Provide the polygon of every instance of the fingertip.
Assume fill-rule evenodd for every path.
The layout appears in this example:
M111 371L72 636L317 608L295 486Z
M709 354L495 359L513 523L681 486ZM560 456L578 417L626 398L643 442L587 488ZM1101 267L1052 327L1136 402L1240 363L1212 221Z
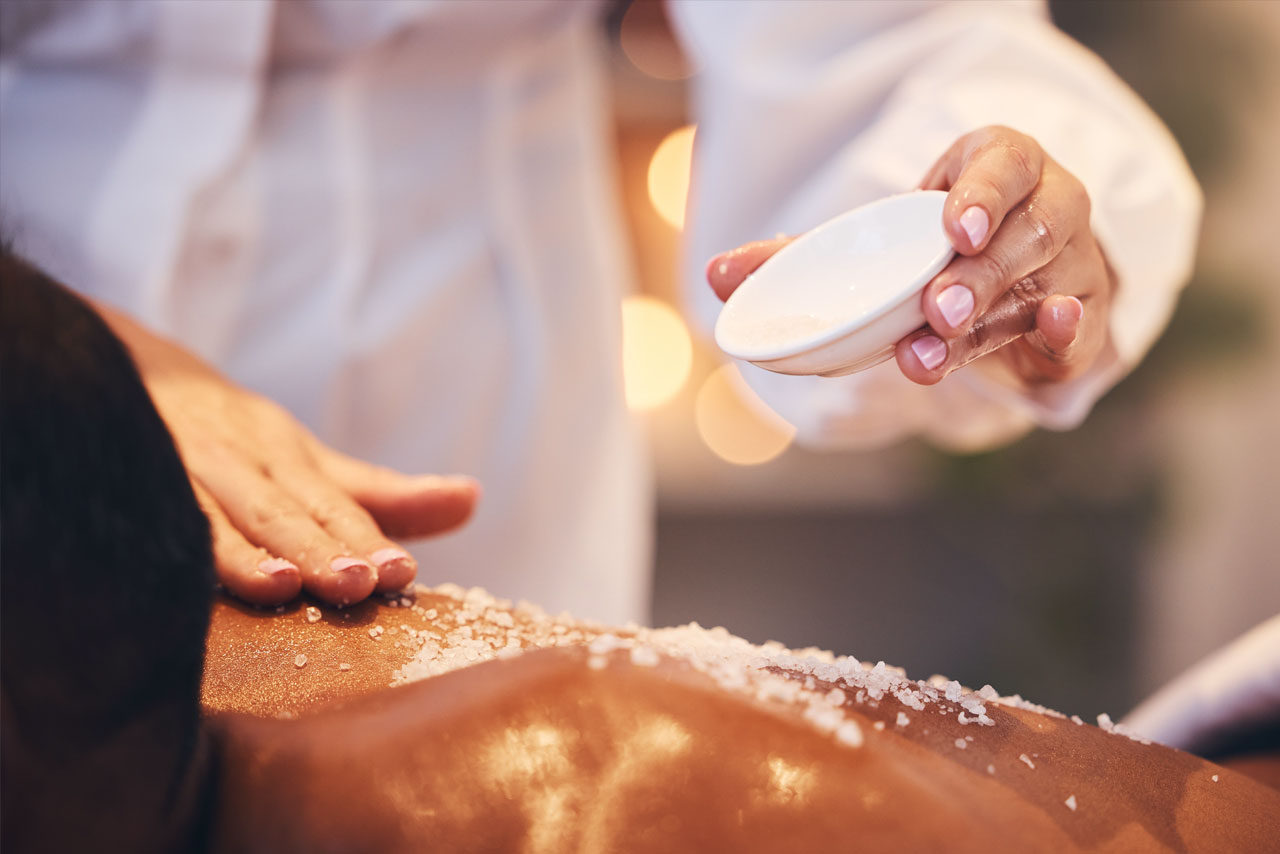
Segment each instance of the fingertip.
M257 565L248 571L222 567L218 568L219 581L231 594L251 604L261 606L272 606L288 602L300 594L302 585L300 570L292 562L276 557L267 556L260 560Z
M947 342L929 332L923 332L899 341L895 349L895 357L901 372L910 381L923 385L933 385L942 378L948 353Z
M336 606L346 606L365 600L374 590L378 581L378 574L372 565L362 560L348 556L338 556L331 561L327 572L320 573L306 588L314 595Z
M418 567L412 556L399 547L389 547L377 551L370 555L371 562L377 567L378 579L375 589L380 592L389 592L399 590L411 583L416 576Z
M1053 295L1043 301L1037 312L1036 327L1047 347L1052 351L1060 353L1070 347L1076 339L1084 316L1084 307L1082 301L1073 296Z
M745 280L751 274L778 251L792 241L791 237L781 235L773 239L752 242L715 256L708 263L706 272L708 281L716 295L722 300L726 300Z

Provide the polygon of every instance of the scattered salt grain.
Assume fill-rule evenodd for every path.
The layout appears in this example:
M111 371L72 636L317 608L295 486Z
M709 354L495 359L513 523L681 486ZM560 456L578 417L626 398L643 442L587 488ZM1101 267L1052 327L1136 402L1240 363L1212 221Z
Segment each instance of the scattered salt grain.
M1215 774L1211 776L1211 780L1215 783L1219 781L1219 774Z
M631 651L630 658L633 665L644 667L656 667L659 663L659 654L651 647L643 645L635 646Z
M1074 794L1072 794L1064 802L1068 809L1074 812L1077 808L1077 803Z
M843 691L838 688L834 688L824 696L825 701L834 706L841 706L846 702L846 697Z
M873 723L873 729L879 731L883 731L885 728L885 722L881 720L878 720Z
M299 654L294 658L294 663L297 668L303 668L306 664L308 660L306 654Z
M425 617L429 620L435 620L439 616L439 612L436 608L432 608L425 611Z
M987 774L994 775L996 770L994 764L988 764L987 769Z
M312 606L308 606L305 610L305 616L308 623L316 623L321 619L322 614L319 608Z
M1072 715L1070 719L1073 723L1079 726L1084 724L1084 721L1077 715Z
M837 728L835 732L835 738L840 742L851 747L860 747L863 743L863 737L861 729L855 721L846 721Z
M896 727L906 727L910 721L907 715L901 712L898 712L896 720Z
M1108 713L1102 713L1097 716L1098 726L1105 731L1110 732L1114 731L1115 725Z
M1034 770L1036 766L1032 760L1024 753L1019 755L1019 760L1026 764L1030 769Z
M611 634L602 634L594 639L590 644L588 648L591 653L599 655L606 654L622 646L620 639Z
M603 670L607 665L607 659L601 655L591 655L588 659L587 664L590 669L595 670Z
M811 702L806 708L803 714L804 718L809 721L818 729L825 732L833 732L840 726L844 719L840 710L823 703Z
M961 686L956 680L949 680L945 686L945 695L948 701L953 702L959 702L961 695Z
M965 739L961 738L957 738L954 743L957 749L967 749L968 743Z

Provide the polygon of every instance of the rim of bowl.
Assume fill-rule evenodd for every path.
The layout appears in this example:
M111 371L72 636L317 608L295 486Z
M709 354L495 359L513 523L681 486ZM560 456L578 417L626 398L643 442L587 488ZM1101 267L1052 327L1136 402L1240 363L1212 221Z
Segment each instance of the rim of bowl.
M722 346L717 333L716 344L730 356L747 361L770 361L805 353L842 338L869 325L899 307L909 299L919 294L932 278L950 262L956 253L948 240L945 249L924 268L923 281L912 287L898 300L883 304L873 311L853 321L845 321L817 334L785 347L767 348L743 348L730 350ZM748 275L726 302L725 309L767 264L783 256L797 246L852 217L905 197L911 197L923 194L947 194L942 190L914 190L881 198L845 212L821 224L781 249Z

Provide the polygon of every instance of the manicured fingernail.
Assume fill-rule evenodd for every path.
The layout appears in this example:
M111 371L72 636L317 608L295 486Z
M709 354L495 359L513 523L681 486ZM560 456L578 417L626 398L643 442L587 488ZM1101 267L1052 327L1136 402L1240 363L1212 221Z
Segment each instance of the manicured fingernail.
M359 568L372 569L366 562L352 557L338 557L331 561L330 567L333 572L347 572Z
M989 228L989 219L985 210L977 206L971 206L964 211L959 218L959 223L969 238L972 247L976 249L986 236Z
M1055 322L1068 326L1078 326L1083 316L1084 307L1081 301L1073 296L1068 296L1061 300L1055 302L1051 309Z
M708 261L705 272L705 277L709 282L714 274L725 275L728 271L728 264L723 255L718 255L713 257Z
M290 572L298 573L298 567L291 562L282 558L274 557L260 561L258 568L262 573L273 576L283 573Z
M962 285L954 285L945 289L936 296L936 303L945 320L953 328L958 328L972 313L975 303L973 292L969 288Z
M929 370L936 369L944 362L947 354L947 347L941 339L933 336L924 336L911 343L911 348L924 367Z
M379 550L370 555L370 560L381 569L395 562L412 562L412 557L402 549L393 547L388 547Z
M421 489L454 490L473 488L478 487L478 482L475 478L465 475L445 475L427 474L414 477L414 486Z

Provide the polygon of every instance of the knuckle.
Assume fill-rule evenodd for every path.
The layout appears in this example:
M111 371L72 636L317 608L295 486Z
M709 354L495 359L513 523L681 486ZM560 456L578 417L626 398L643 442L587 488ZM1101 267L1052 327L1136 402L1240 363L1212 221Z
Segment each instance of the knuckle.
M1032 233L1036 248L1042 259L1055 258L1062 250L1066 237L1066 231L1060 218L1048 211L1041 205L1029 206L1025 214L1025 223Z
M1035 320L1040 304L1047 298L1047 294L1038 277L1034 274L1018 281L1010 289L1010 297L1013 313L1022 321L1023 327L1028 330L1034 328Z
M1020 187L1033 187L1039 180L1039 169L1037 163L1026 146L1020 145L1010 140L1004 142L1004 151L1002 152L1010 164L1011 176Z
M245 511L245 516L251 528L256 531L271 531L287 523L292 515L288 508L266 498L249 499Z
M351 519L353 515L351 508L334 499L320 499L308 502L307 509L309 515L321 524L326 526Z
M980 279L985 281L990 288L997 289L1009 282L1013 278L1010 262L1000 252L987 251L978 256L980 267L979 273Z
M1090 196L1084 184L1074 176L1070 176L1067 186L1068 200L1072 210L1076 212L1080 222L1087 224L1090 220L1092 204Z

